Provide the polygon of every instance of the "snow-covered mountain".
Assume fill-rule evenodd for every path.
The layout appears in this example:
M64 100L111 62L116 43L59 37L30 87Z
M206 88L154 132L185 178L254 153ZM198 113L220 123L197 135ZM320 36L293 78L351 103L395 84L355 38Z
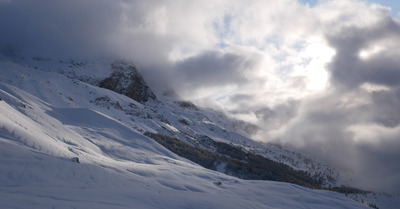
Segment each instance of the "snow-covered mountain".
M315 190L288 183L256 180L244 180L234 176L250 179L248 174L228 167L252 163L251 157L262 155L262 159L280 163L289 172L303 172L311 179L318 179L320 186L338 186L343 172L310 156L280 146L255 142L249 138L244 122L230 119L216 111L199 107L168 94L155 96L132 63L105 59L79 60L57 60L38 57L28 58L2 56L0 60L0 167L0 208L225 208L365 208L365 206L339 193L323 190ZM207 169L172 152L148 136L160 136L165 139L178 140L189 146L215 157L223 156L211 162L210 168L216 170ZM244 152L245 159L233 155ZM235 152L223 152L225 147Z

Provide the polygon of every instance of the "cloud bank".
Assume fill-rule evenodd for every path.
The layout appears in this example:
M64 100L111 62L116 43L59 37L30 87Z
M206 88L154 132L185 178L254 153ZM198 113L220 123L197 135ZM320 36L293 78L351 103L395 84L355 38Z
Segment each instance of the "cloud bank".
M272 1L255 0L249 1L184 1L86 0L59 1L43 0L35 1L7 0L0 2L0 45L2 49L11 47L32 55L81 57L90 56L107 56L133 60L145 77L159 92L172 88L182 97L203 106L218 108L227 114L259 125L264 130L252 136L257 140L278 142L291 145L339 165L353 168L358 177L358 183L367 189L394 190L400 187L400 166L396 162L400 157L400 86L400 63L399 59L400 35L399 21L390 16L388 7L354 0L330 0L320 1L312 7L294 0Z

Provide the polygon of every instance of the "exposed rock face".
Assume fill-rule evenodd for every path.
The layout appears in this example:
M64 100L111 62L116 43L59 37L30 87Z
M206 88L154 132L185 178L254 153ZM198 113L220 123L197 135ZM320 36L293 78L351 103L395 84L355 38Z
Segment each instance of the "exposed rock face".
M123 94L141 103L144 103L150 100L158 100L137 70L133 65L122 61L117 61L111 64L113 72L109 77L101 81L99 84L100 87L109 89L118 93Z

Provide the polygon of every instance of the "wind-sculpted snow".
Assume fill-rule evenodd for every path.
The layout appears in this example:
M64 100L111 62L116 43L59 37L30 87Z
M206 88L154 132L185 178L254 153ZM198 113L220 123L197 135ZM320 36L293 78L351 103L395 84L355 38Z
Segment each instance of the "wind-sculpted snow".
M167 163L149 168L143 166L141 175L120 169L116 170L115 166L111 168L106 168L91 164L83 163L75 163L65 158L57 158L53 156L34 152L11 142L7 139L1 139L1 154L0 162L2 166L1 170L0 207L5 208L142 208L363 208L361 205L339 194L325 191L311 190L289 184L272 182L244 181L224 176L220 176L197 167L191 168L180 168ZM167 172L168 167L174 167L180 170L176 172ZM214 181L223 182L220 186L214 185Z
M58 70L46 70L4 60L0 61L0 208L350 208L365 208L364 206L338 193L320 190L314 190L291 184L279 182L243 180L204 168L172 153L141 133L165 130L170 134L186 128L189 134L209 135L223 141L224 136L233 136L240 141L247 138L224 127L203 114L206 110L170 111L172 105L162 106L166 109L157 109L157 104L145 106L125 96L116 93L67 76ZM105 97L118 103L121 108L96 104L96 98ZM188 126L178 121L184 118L192 125Z
M99 112L85 108L53 108L53 110L48 112L49 115L62 122L72 130L84 137L84 139L90 142L100 148L103 154L134 161L142 157L134 155L141 151L139 150L147 150L154 154L172 157L172 155L152 140L140 134L118 121Z

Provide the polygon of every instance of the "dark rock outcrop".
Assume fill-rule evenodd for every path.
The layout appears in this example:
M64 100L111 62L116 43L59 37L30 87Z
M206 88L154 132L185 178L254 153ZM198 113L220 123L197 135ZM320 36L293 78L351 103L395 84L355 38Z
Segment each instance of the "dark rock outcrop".
M113 72L109 77L103 80L99 83L99 87L105 88L127 96L141 103L144 103L150 100L157 100L156 96L151 90L137 70L134 65L121 61L117 61L111 64Z

